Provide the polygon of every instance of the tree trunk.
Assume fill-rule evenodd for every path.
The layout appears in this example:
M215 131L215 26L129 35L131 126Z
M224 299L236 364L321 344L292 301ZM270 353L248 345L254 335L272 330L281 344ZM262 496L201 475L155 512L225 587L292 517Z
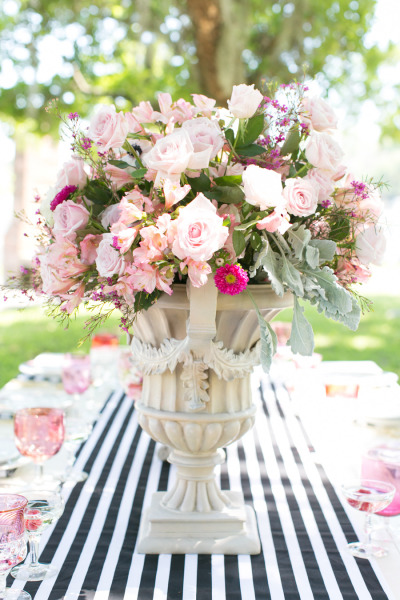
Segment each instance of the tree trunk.
M187 0L188 13L192 21L197 49L199 79L204 93L216 99L218 104L224 105L230 96L234 84L244 83L244 69L242 53L246 46L246 32L250 29L246 26L248 19L248 9L244 0Z

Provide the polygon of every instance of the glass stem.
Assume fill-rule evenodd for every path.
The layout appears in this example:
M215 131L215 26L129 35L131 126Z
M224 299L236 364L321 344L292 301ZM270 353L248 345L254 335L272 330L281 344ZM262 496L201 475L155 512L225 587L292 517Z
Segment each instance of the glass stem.
M366 536L365 544L369 546L370 546L372 542L371 535L373 530L372 513L367 513L366 516L365 520L364 529Z
M39 549L40 535L30 535L29 538L29 545L30 549L29 553L28 564L33 567L37 566L38 562Z
M9 568L9 570L0 572L0 600L3 600L1 599L5 598L6 592L6 582L7 576L10 570Z
M35 479L42 482L44 475L43 463L36 463L35 466Z

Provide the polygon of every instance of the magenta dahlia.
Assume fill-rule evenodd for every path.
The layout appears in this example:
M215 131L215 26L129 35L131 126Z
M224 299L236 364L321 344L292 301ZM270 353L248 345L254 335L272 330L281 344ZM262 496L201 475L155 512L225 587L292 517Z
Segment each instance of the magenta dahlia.
M236 295L242 292L247 286L249 279L246 271L238 264L234 265L228 264L217 269L214 278L216 286L221 293L232 295Z

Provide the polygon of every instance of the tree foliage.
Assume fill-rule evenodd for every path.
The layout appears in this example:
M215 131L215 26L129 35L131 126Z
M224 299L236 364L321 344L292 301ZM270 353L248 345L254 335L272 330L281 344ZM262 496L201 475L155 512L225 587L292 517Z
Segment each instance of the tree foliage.
M175 97L187 97L190 92L205 93L221 103L229 97L232 85L243 82L260 84L270 80L283 82L302 77L303 65L307 64L307 75L317 76L323 88L336 87L355 102L368 96L379 98L378 66L395 58L395 48L389 47L384 53L374 44L365 45L374 14L376 0L211 0L60 0L4 0L0 7L0 26L2 33L0 52L0 116L11 123L23 122L28 129L46 133L54 126L53 119L42 110L51 98L58 97L66 110L71 106L83 115L88 114L96 103L114 101L120 110L146 99L155 99L158 91L168 91Z

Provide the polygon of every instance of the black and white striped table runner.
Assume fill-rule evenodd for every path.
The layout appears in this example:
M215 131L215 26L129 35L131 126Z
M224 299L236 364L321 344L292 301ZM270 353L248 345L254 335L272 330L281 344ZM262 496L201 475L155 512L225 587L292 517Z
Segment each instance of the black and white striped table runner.
M268 600L316 600L333 599L390 600L390 592L368 561L354 559L345 548L347 542L358 538L332 486L322 468L315 464L307 437L298 418L294 415L286 389L254 375L254 396L259 404L255 427L238 443L227 448L227 462L221 467L221 485L223 489L242 489L246 502L253 505L256 512L262 546L262 553L256 556L188 555L142 555L134 552L142 507L149 504L152 492L167 489L173 467L158 458L155 443L140 429L131 401L118 390L111 395L89 439L81 450L75 466L90 472L87 481L64 491L66 503L65 512L52 531L45 536L41 559L60 568L59 576L55 579L24 585L35 600ZM14 589L22 587L24 583L10 579Z

